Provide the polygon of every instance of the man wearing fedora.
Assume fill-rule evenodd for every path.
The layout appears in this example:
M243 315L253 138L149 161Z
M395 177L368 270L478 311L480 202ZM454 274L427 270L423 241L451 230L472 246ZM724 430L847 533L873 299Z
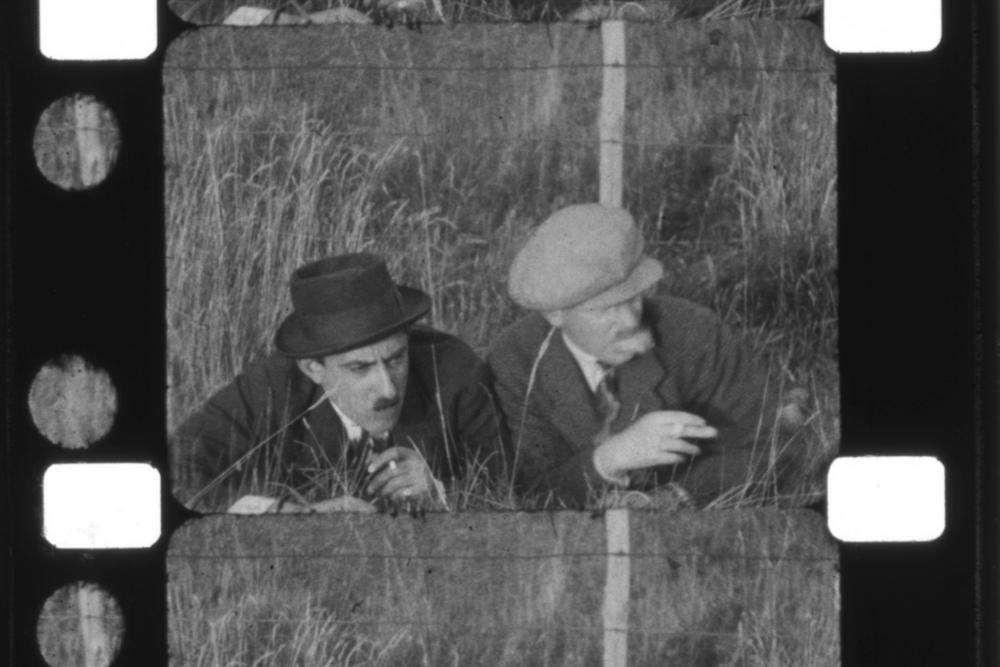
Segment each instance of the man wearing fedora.
M487 356L495 377L495 389L508 427L514 478L521 490L555 505L583 507L610 489L652 490L668 487L699 506L742 485L762 456L754 444L770 435L772 427L795 430L804 420L800 406L792 405L778 414L775 388L753 356L709 310L683 299L653 294L664 272L660 262L644 254L642 238L629 212L619 208L584 203L560 209L539 226L515 258L509 272L508 290L515 303L532 312L501 333Z
M171 445L178 498L192 509L238 512L372 510L378 505L445 508L443 482L460 474L465 461L486 462L499 448L499 422L490 391L487 368L466 345L451 335L413 324L430 310L429 297L421 291L393 283L383 261L368 254L349 254L316 261L296 270L290 283L293 311L279 326L275 340L276 353L246 367L234 381L216 393L178 428Z

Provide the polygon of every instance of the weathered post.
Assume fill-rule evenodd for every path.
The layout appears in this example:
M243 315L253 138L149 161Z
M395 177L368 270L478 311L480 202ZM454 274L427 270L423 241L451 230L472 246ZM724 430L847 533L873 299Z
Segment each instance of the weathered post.
M89 187L100 183L108 173L110 164L110 147L105 144L101 135L101 107L94 98L87 96L78 96L74 101L75 128L78 156L79 179L82 187Z
M622 202L623 178L623 149L625 110L626 76L625 21L604 21L601 26L603 61L603 74L600 104L599 131L600 154L599 165L599 202L613 206L620 206Z
M83 666L88 667L106 667L112 659L111 641L105 624L104 595L100 588L92 584L80 584L78 591L78 605L80 617L80 627L83 651Z
M602 204L621 206L623 199L623 147L625 112L626 75L625 64L625 22L617 20L603 22L601 26L603 63L603 72L599 124L599 199ZM606 581L602 610L603 622L603 663L605 667L624 667L627 663L629 603L630 594L629 515L627 508L606 511L607 560Z

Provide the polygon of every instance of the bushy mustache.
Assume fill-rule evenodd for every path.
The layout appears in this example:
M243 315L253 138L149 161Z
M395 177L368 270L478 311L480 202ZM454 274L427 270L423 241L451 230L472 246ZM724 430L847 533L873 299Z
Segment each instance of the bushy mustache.
M615 340L620 341L628 340L646 332L646 327L640 325L628 330L616 333Z
M399 396L395 398L380 398L376 400L373 406L373 410L380 411L395 407L400 403L401 399Z
M650 329L644 326L639 326L629 331L617 334L615 338L615 344L620 348L636 354L642 354L648 351L653 345L652 335Z

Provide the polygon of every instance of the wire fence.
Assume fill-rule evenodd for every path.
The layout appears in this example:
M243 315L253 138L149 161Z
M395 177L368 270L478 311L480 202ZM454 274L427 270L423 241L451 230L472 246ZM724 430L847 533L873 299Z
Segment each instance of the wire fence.
M552 135L535 135L519 133L503 134L473 134L468 132L428 131L389 131L378 129L359 128L350 130L334 130L306 127L316 138L344 137L407 139L438 141L442 139L467 140L472 142L497 143L514 146L518 142L545 143L560 143L593 146L598 143L610 143L654 148L673 149L681 148L700 149L733 150L733 145L729 143L713 142L696 142L635 139L599 139L595 136L591 138L580 136ZM303 135L302 129L294 130L271 129L263 130L255 130L227 129L225 134L237 136L289 136L298 137Z
M451 631L462 630L500 634L508 634L512 631L527 631L545 633L556 630L603 634L607 630L601 625L586 625L555 623L519 623L498 619L494 625L486 626L482 622L457 618L445 620L435 620L400 617L351 614L350 617L323 616L262 616L248 613L243 619L247 625L262 624L272 625L287 624L299 624L309 620L323 622L333 625L359 625L407 627L418 627L426 629ZM651 635L668 637L733 638L740 636L738 632L715 631L690 629L676 630L666 630L661 627L630 625L627 630L629 634ZM64 613L50 613L39 615L39 621L63 623L81 620L114 621L109 616L95 615L81 615L68 611ZM776 636L795 637L799 631L776 629L772 632Z
M365 616L352 615L350 618L334 617L315 619L338 625L370 625L375 626L388 625L398 627L417 627L425 629L450 631L467 630L505 635L513 631L545 633L559 630L585 633L604 634L608 629L600 625L587 625L556 623L534 623L530 624L509 622L499 618L494 626L485 626L481 621L471 621L462 619L434 620L397 617ZM741 633L733 632L688 629L680 630L669 630L653 626L630 626L626 629L629 634L649 635L666 637L729 638L737 638ZM274 617L247 615L246 620L250 625L259 623L271 625L301 623L302 619L278 616ZM773 633L776 636L795 637L798 632L785 629L775 629Z
M305 560L374 559L413 561L529 561L578 558L593 558L606 559L610 556L627 556L632 559L643 558L659 559L664 561L690 559L714 561L748 561L810 563L836 563L839 559L833 555L818 556L808 555L786 555L686 552L619 552L599 551L532 554L440 554L353 552L321 553L271 553L219 554L196 552L172 552L167 555L167 560L219 560L224 561L282 559Z
M770 66L766 65L742 66L707 63L692 64L686 63L654 63L630 62L625 64L581 63L570 63L487 65L424 65L412 63L394 65L367 63L300 63L206 64L167 64L162 68L166 72L181 71L185 72L208 71L214 72L227 71L360 71L421 73L432 72L461 72L498 73L567 70L599 70L610 69L678 71L697 72L708 70L714 73L721 72L768 74L772 73L833 76L831 68L821 67Z

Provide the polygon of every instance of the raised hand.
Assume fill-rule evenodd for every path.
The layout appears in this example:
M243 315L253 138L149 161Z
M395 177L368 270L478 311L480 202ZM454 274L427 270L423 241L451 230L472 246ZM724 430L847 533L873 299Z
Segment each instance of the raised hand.
M670 465L684 462L700 453L700 447L687 441L717 438L717 430L706 423L700 416L680 411L656 411L644 415L620 433L609 436L595 450L593 455L595 467L604 476L610 479L622 479L628 471L663 465Z

